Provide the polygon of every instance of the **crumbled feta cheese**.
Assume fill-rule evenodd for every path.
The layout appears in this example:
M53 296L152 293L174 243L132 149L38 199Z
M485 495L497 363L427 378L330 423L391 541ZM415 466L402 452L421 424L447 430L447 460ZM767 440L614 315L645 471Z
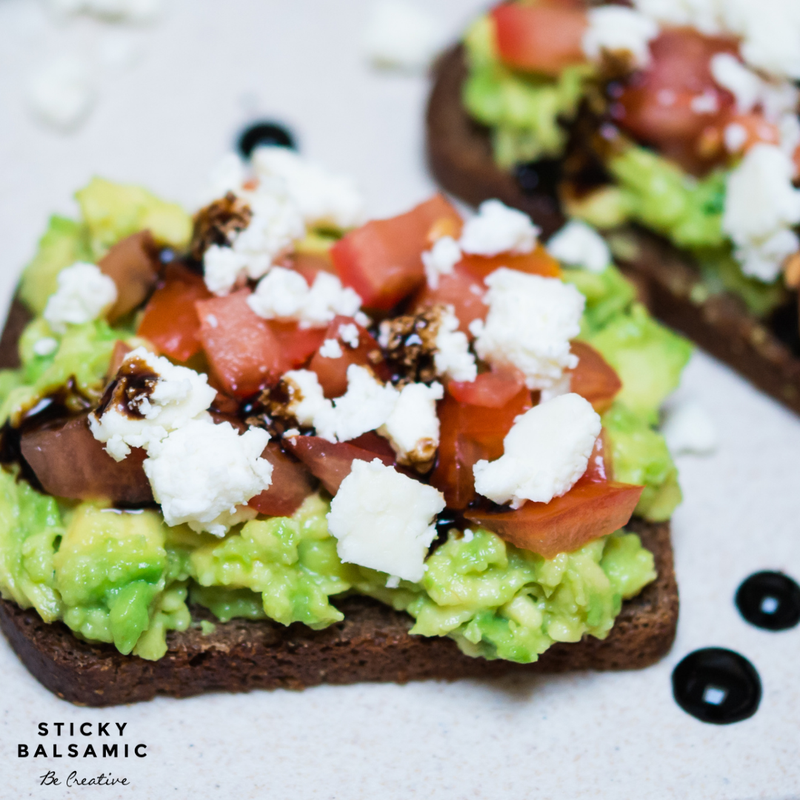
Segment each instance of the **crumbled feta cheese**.
M68 324L83 324L97 319L115 303L118 295L116 285L111 278L103 274L95 264L78 262L58 273L57 290L48 300L43 315L53 330L59 333L65 332Z
M161 506L165 521L170 526L186 523L195 531L207 531L217 536L223 536L235 520L242 518L237 514L239 508L271 485L272 464L261 456L271 437L265 429L251 427L242 436L230 423L214 424L210 419L194 419L187 422L160 441L150 445L143 467L152 487L155 499Z
M224 196L230 192L237 194L242 193L242 185L246 179L246 171L244 162L236 152L227 152L211 170L208 177L208 184L201 196L201 204L206 205Z
M370 60L380 66L391 67L411 72L424 70L431 62L435 54L444 42L443 31L439 22L428 10L399 0L383 0L374 6L365 32L364 44L366 53Z
M686 399L667 407L661 430L673 455L688 454L707 455L713 453L718 445L718 436L715 423L705 407L696 400Z
M421 383L410 383L403 387L386 422L378 429L378 433L388 439L400 464L414 466L428 466L432 462L439 444L439 434L440 428L435 401L443 399L444 389L440 383L435 382L429 386Z
M43 337L35 342L32 349L35 354L42 357L45 357L50 355L58 349L58 341L52 337Z
M346 393L325 407L320 407L314 418L314 426L319 436L333 442L350 440L370 431L375 430L386 422L394 409L398 396L398 391L390 384L384 385L377 380L368 369L351 363L347 371L348 387Z
M477 214L465 222L459 244L463 252L477 255L492 256L505 252L522 253L531 252L536 244L539 230L527 215L520 211L508 207L498 200L494 199L481 202Z
M364 199L350 176L335 175L318 165L303 158L294 151L283 147L265 146L254 149L251 159L255 173L260 179L266 191L275 181L299 210L307 225L330 225L340 228L356 227L364 221Z
M281 379L289 396L289 401L286 409L297 421L302 426L314 426L316 418L323 409L329 409L332 402L326 399L316 373L309 370L292 370L285 373Z
M572 220L565 225L551 237L546 246L548 253L559 261L570 266L582 266L591 272L602 273L612 260L609 248L602 236L584 222L577 220Z
M489 310L485 324L469 327L476 332L475 350L480 358L494 364L510 364L520 369L526 376L526 385L532 389L548 389L560 380L565 369L574 368L578 360L570 351L570 340L578 335L585 301L583 296L575 287L555 278L546 278L500 267L487 277Z
M750 148L739 165L728 175L723 222L723 229L731 238L736 246L735 254L745 274L766 282L774 280L780 273L783 260L796 249L790 240L795 234L788 229L800 222L800 190L795 189L792 183L794 167L790 158L777 146L760 144Z
M738 59L730 53L717 53L710 59L710 70L715 82L721 87L731 92L735 97L737 110L741 113L746 113L752 110L759 100L762 92L763 81L757 74L749 69Z
M395 589L399 587L400 582L400 578L396 576L389 576L386 581L385 588Z
M254 313L266 319L290 319L299 321L301 328L316 327L325 327L336 315L353 316L361 306L361 298L350 287L343 287L338 277L325 272L318 273L311 288L300 273L281 267L274 267L258 284L254 293L246 299Z
M749 138L748 130L739 123L730 123L724 129L723 134L723 138L726 149L729 153L738 153L743 149Z
M462 254L457 242L451 236L443 236L436 241L431 250L421 253L428 286L433 289L438 288L440 275L452 273L455 266L462 258Z
M576 394L567 394L535 406L517 418L504 440L504 455L492 462L481 460L474 464L475 488L478 493L499 504L511 503L512 508L520 508L527 500L546 503L566 493L586 471L589 457L601 430L601 420L588 401Z
M716 94L710 91L706 91L701 94L695 95L690 99L690 107L693 112L698 115L707 114L715 114L719 109L719 103Z
M27 99L31 110L43 122L53 127L66 131L74 130L87 118L96 100L96 91L91 75L89 64L79 57L63 56L47 63L39 69L29 82Z
M470 529L465 529L463 533L462 541L468 543L472 541L474 537L474 532Z
M634 9L612 5L590 8L587 13L588 25L583 35L582 42L583 53L591 60L599 62L604 52L613 53L626 53L632 56L634 64L638 67L648 66L650 59L649 42L659 34L658 25L652 20Z
M343 352L337 339L325 339L323 344L319 349L319 355L325 358L337 359L342 357Z
M437 490L404 475L376 459L371 462L354 460L351 472L342 482L331 504L331 510L327 516L329 532L337 539L337 551L342 561L382 571L405 580L416 582L422 579L428 548L437 534L433 518L445 508L444 497Z
M174 365L166 358L156 356L140 346L126 356L119 370L124 373L126 366L140 362L157 376L154 388L148 393L144 391L140 398L132 398L126 393L124 398L127 405L135 408L142 416L135 418L119 407L119 401L113 393L112 400L99 416L95 411L89 417L90 429L95 439L106 444L106 450L115 460L120 461L128 455L131 447L147 448L166 437L169 432L175 430L195 418L203 417L216 396L216 390L208 385L207 377L188 368Z
M287 430L283 434L283 438L293 439L301 435L301 432L296 428L292 428Z
M434 365L436 369L437 375L456 381L473 382L477 376L477 366L474 355L469 351L469 342L466 334L458 330L459 326L459 321L454 312L452 306L448 306L440 316L435 342Z
M340 339L346 344L353 349L357 349L360 342L360 336L358 328L354 323L346 323L339 326L338 333Z
M569 371L565 371L559 380L554 383L549 387L541 390L540 395L540 402L544 403L556 397L570 393L571 389L571 383L572 373Z
M209 291L217 295L224 295L228 293L246 280L247 260L245 256L237 252L230 247L212 244L206 250L203 256L203 270L205 283Z

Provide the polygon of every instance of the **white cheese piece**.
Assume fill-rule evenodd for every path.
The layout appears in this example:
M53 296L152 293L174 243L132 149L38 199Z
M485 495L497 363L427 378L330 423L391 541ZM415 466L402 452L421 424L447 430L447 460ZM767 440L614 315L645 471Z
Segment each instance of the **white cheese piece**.
M319 408L314 418L314 425L318 436L333 442L353 439L367 432L375 430L386 422L394 409L399 393L392 385L379 383L369 370L359 365L351 364L347 371L348 387L346 393L327 406Z
M673 455L689 454L706 455L713 453L718 445L718 433L713 419L704 406L698 400L686 399L667 407L661 429L669 448Z
M253 151L251 159L256 176L261 180L264 190L268 190L273 183L277 182L279 189L286 193L299 211L307 225L331 225L338 228L352 228L361 224L365 217L365 203L362 195L350 177L334 174L320 166L303 158L294 151L284 147L262 146Z
M90 429L95 439L106 444L106 450L115 460L120 461L128 455L131 447L147 448L166 437L169 432L175 430L194 418L203 417L216 396L216 390L208 385L207 377L188 368L174 365L166 358L156 356L140 346L125 357L123 365L135 360L142 360L158 377L155 387L149 395L143 395L139 401L129 399L128 404L136 407L143 417L134 418L110 405L99 418L95 412L89 415Z
M271 486L272 464L261 456L270 438L267 430L251 427L242 435L229 423L216 424L206 419L195 419L187 422L159 442L150 445L143 467L152 487L155 499L161 506L165 521L170 526L186 523L195 531L205 531L222 537L234 522L240 520L239 509L253 497Z
M717 53L710 59L710 70L715 82L721 87L731 92L735 97L737 110L741 113L746 113L752 110L759 100L762 93L763 82L761 78L730 53Z
M444 397L444 389L440 383L434 382L430 386L420 383L407 384L400 392L393 409L385 423L378 429L378 433L388 439L397 456L398 462L405 465L428 465L434 457L439 444L440 426L435 403Z
M794 251L790 239L794 234L789 229L800 221L800 190L795 189L792 183L794 167L790 158L778 147L773 145L760 144L750 148L739 165L728 175L722 228L731 238L736 246L735 254L745 274L766 282L774 280L780 273L783 260Z
M690 107L693 112L698 115L707 114L715 114L719 109L719 102L716 94L711 91L704 91L703 93L693 96L690 101Z
M612 260L610 251L603 237L587 224L578 220L572 220L565 225L551 237L546 246L548 253L559 261L570 266L579 266L596 273L603 272Z
M508 207L498 200L493 199L482 202L476 215L465 222L459 244L463 252L486 256L493 256L508 252L524 254L532 251L536 244L539 230L527 215L520 211Z
M316 417L324 410L331 408L331 401L326 399L316 373L309 370L292 370L285 373L281 379L289 396L287 411L295 417L301 426L314 426Z
M325 272L319 272L310 288L303 276L296 272L282 267L274 267L258 284L254 293L247 298L248 304L255 313L265 319L297 320L302 328L315 327L325 327L336 315L353 316L361 306L361 298L350 287L343 287L338 277Z
M587 12L588 26L582 37L582 48L585 55L592 61L599 61L604 53L626 53L632 56L634 65L638 67L646 67L650 61L649 42L659 34L658 25L651 19L634 9L613 5L590 8Z
M466 334L458 330L459 326L459 321L455 314L452 306L447 306L440 318L435 340L434 366L438 375L455 381L472 382L477 378L477 364L474 356L469 350L469 342Z
M59 333L65 332L68 324L83 324L97 319L115 303L118 295L116 285L111 278L103 274L95 264L78 262L58 273L57 290L48 300L43 315L53 330Z
M571 381L572 373L568 371L563 373L562 377L551 386L541 390L540 397L540 402L544 403L554 398L570 393L571 389Z
M43 65L33 76L28 86L27 99L29 107L39 120L46 124L63 131L73 131L87 118L95 103L97 95L89 64L81 58L72 56L62 56Z
M32 349L35 354L42 357L49 356L57 350L59 345L57 340L52 337L43 337L35 342Z
M437 490L404 475L376 459L371 462L354 461L351 472L342 482L331 504L331 510L327 516L329 532L337 539L337 551L342 561L382 571L405 580L416 582L422 579L428 548L437 534L433 518L445 508L444 497Z
M338 333L339 336L343 342L353 349L357 349L360 342L360 336L358 328L354 323L346 323L339 326Z
M319 355L325 358L337 359L342 357L343 353L340 343L337 339L325 339L319 350Z
M247 258L230 247L212 244L206 250L203 256L203 270L205 283L209 291L217 295L225 295L246 281Z
M242 194L242 185L246 179L246 171L244 162L236 152L227 152L212 169L209 174L207 184L200 197L200 205L206 205L224 196L230 192L237 194Z
M526 501L547 502L566 493L586 471L589 457L601 430L601 420L588 401L576 394L567 394L535 406L517 418L504 440L504 455L492 462L481 460L474 464L475 488L478 493L500 504L510 503L513 508L520 508Z
M561 380L564 369L575 368L578 359L570 352L570 340L578 335L585 301L583 296L575 287L555 278L546 278L500 267L487 277L489 310L484 324L471 326L470 330L476 333L475 349L480 359L495 364L510 364L520 369L526 376L526 385L532 389L548 389Z
M723 139L726 149L730 153L738 153L743 149L749 138L748 130L739 123L730 123L724 128L723 135Z
M410 72L419 72L427 68L436 53L444 43L444 32L438 19L422 7L398 0L383 0L373 6L364 37L364 47L368 58L378 66L388 67Z
M462 258L461 250L457 242L450 236L443 236L436 241L431 250L421 253L428 286L433 289L438 289L440 275L451 274L455 266Z

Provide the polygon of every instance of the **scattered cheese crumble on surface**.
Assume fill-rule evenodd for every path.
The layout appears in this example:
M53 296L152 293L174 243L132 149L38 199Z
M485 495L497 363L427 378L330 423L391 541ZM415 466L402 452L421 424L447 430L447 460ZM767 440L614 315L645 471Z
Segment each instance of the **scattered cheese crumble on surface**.
M344 343L353 349L357 349L360 342L360 336L358 328L354 323L346 323L339 326L338 334Z
M320 414L323 409L330 407L331 401L326 399L316 373L310 370L292 370L285 373L282 378L282 382L286 387L289 398L287 409L288 413L292 414L300 425L306 427L314 426L316 417Z
M691 454L708 455L716 450L719 438L715 422L704 406L696 400L686 399L667 406L661 430L673 455Z
M79 57L71 56L62 56L45 64L34 74L29 83L27 95L28 104L35 115L43 122L62 131L71 131L78 127L86 118L94 105L96 98L96 91L92 78L89 64Z
M454 312L452 306L447 306L441 315L435 341L434 365L437 375L456 381L471 382L477 378L477 364L474 356L469 350L469 342L466 334L458 330L459 326L459 321Z
M572 220L565 225L551 237L546 246L547 252L557 260L569 266L582 266L591 272L600 273L611 263L612 259L610 251L603 237L587 224L578 220Z
M492 256L507 252L522 254L531 252L536 244L539 230L527 215L520 211L508 207L497 199L485 200L479 207L478 213L464 223L459 244L463 252L477 255Z
M405 465L430 465L436 453L439 443L440 424L437 414L436 402L444 397L444 389L440 383L435 382L429 386L421 383L410 383L402 388L391 412L385 423L378 429L378 433L388 439L397 456L398 462Z
M582 50L589 60L599 61L605 52L613 54L622 53L630 54L636 67L646 67L650 61L649 42L659 34L658 25L651 19L634 9L611 5L591 8L587 11L588 25L582 39Z
M102 273L96 265L82 262L78 262L60 271L57 277L57 290L49 298L43 314L44 318L55 332L64 333L68 324L81 324L96 320L117 301L117 289L113 280Z
M341 358L343 354L342 348L337 339L325 339L319 350L320 356L327 358L336 359Z
M43 357L50 355L58 349L58 341L52 337L43 337L35 342L33 346L33 352L37 355Z
M416 582L422 579L428 548L437 534L433 518L446 507L442 494L435 489L406 476L376 459L371 462L354 460L351 472L342 482L327 515L329 531L337 540L337 551L343 561L382 571L402 579Z
M505 438L503 456L492 462L481 460L474 465L475 488L478 493L499 504L511 503L512 508L520 508L527 500L546 503L568 491L586 471L589 457L601 430L601 420L588 401L576 394L567 394L533 407L518 418Z
M462 258L461 250L457 242L450 236L443 236L436 241L431 249L422 253L422 258L428 286L433 289L438 288L440 276L446 274L451 274L455 266Z

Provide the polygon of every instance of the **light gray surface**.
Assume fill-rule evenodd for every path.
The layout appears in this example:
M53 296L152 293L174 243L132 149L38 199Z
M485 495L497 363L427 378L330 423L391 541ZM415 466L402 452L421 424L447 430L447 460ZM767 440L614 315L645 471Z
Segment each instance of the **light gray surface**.
M295 798L489 797L586 798L783 798L800 796L798 745L800 629L774 635L746 625L731 601L740 580L757 569L781 569L800 577L798 466L800 421L705 355L696 355L680 390L704 401L719 425L722 446L713 458L683 458L680 463L686 499L673 522L682 607L677 642L668 659L644 672L478 683L353 686L235 696L213 696L99 711L76 708L56 699L35 682L0 639L0 798L166 797ZM308 155L357 176L376 215L401 211L433 190L421 156L424 79L374 74L361 61L357 43L368 3L357 0L175 0L160 25L131 34L141 42L143 58L129 71L101 76L102 94L94 115L79 133L67 138L36 127L23 109L25 76L45 54L80 46L87 53L108 30L93 23L53 29L33 0L0 0L0 240L3 244L0 295L5 302L51 210L70 211L70 194L93 174L140 182L167 196L192 202L207 172L241 123L258 111L290 122ZM670 670L688 651L708 644L734 648L754 661L765 686L761 708L753 719L728 727L705 726L682 712L671 699ZM54 744L35 735L41 721L127 721L126 742L147 742L147 759L16 759L17 742ZM37 777L52 768L63 778L73 768L86 777L104 772L130 778L132 788L37 788ZM442 12L454 32L480 3L475 0L437 0L428 5Z

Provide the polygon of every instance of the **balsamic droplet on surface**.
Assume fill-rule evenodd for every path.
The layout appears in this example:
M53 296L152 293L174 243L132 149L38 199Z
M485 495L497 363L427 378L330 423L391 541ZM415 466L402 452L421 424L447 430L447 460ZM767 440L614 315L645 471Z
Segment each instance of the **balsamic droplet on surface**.
M261 146L278 146L297 150L294 138L287 128L277 122L265 121L260 121L250 125L240 134L237 145L240 152L245 158L249 158L256 147Z
M677 665L672 675L673 695L679 706L689 714L704 722L715 724L731 724L751 717L757 711L762 695L762 689L759 675L751 663L738 653L722 648L704 648L690 653Z
M559 159L541 159L541 160L517 164L514 169L514 176L521 191L525 194L541 193L554 194L562 177L562 165Z
M800 586L789 577L779 572L763 571L752 575L741 584L735 596L736 606L745 620L755 626L772 631L786 630L795 626L800 622Z

